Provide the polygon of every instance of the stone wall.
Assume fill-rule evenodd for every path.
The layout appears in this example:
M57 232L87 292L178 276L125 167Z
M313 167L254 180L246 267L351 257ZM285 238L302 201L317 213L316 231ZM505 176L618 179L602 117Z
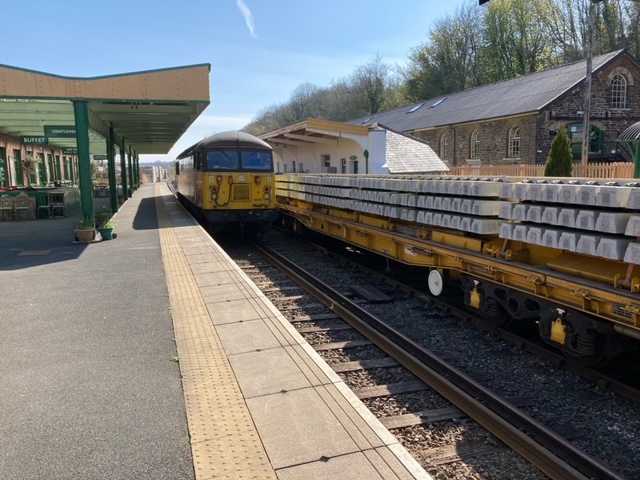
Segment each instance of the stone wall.
M470 144L472 132L479 128L480 152L480 160L482 164L545 163L558 128L575 123L582 124L584 120L584 84L567 94L537 114L470 124L437 128L425 131L413 132L414 135L429 142L432 149L440 155L440 140L445 133L449 135L449 155L445 162L450 166L465 165L470 156ZM616 139L627 128L640 119L640 67L624 55L621 59L594 75L592 81L591 124L603 131L603 145L600 153L590 155L590 160L599 162L606 161L630 161L631 157L626 147L617 143ZM627 109L611 109L611 80L615 74L622 74L627 80L626 94ZM521 142L519 158L508 158L508 142L510 128L516 124L520 127Z

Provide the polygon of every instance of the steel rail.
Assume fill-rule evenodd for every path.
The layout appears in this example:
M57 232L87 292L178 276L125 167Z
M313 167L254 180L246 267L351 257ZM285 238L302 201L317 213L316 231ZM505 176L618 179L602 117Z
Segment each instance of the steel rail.
M278 253L264 246L254 245L261 253L297 283L424 382L552 479L565 480L569 479L584 480L591 478L625 480L618 473L595 459L505 400L495 395L477 382L399 332L391 328L323 282L302 269ZM559 452L564 458L553 453L549 448ZM529 432L532 436L522 433L521 428Z
M640 390L608 376L597 372L566 357L554 350L521 337L499 326L488 328L485 320L472 312L455 307L437 297L428 296L423 292L371 269L352 260L334 252L319 244L309 242L314 248L327 254L336 255L351 266L356 267L370 276L393 287L410 294L430 306L434 306L447 314L451 314L460 319L471 323L483 330L491 333L506 341L522 350L526 350L540 357L597 385L602 392L610 392L640 404Z
M394 288L410 294L429 305L438 308L442 311L455 316L474 325L483 330L491 333L522 350L528 351L551 362L555 365L575 374L597 385L602 392L610 392L637 403L640 403L640 390L594 370L570 359L554 350L521 337L502 327L487 327L487 322L481 317L468 310L461 309L451 305L437 297L430 297L423 292L401 282L369 268L332 251L326 247L316 243L308 242L316 249L329 255L336 255L351 266L356 267L368 275Z

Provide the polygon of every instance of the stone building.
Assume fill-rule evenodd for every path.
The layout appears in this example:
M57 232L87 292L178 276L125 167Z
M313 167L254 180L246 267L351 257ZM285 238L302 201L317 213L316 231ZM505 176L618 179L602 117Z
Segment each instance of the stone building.
M488 164L545 163L555 134L561 126L567 127L576 161L580 161L583 141L584 103L586 60L512 79L438 97L347 122L354 125L381 125L425 140L448 166ZM591 133L589 162L631 161L628 150L615 141L627 127L640 120L640 92L635 82L640 82L640 64L623 49L593 58L592 68Z

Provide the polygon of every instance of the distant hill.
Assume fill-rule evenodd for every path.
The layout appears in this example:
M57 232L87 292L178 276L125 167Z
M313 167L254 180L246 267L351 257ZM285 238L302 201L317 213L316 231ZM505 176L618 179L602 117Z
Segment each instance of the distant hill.
M164 161L144 162L140 161L140 167L156 167L169 168L173 166L175 162L170 161L162 162Z

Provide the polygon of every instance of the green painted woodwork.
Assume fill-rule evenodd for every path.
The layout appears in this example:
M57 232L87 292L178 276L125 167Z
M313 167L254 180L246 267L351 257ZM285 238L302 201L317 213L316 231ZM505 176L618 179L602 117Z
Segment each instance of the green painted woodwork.
M62 126L44 125L44 134L46 137L59 138L75 138L77 133L75 126Z
M22 157L21 150L14 150L14 155L15 177L15 182L16 186L24 186L24 176L22 166Z
M53 175L55 171L55 175L54 180L60 180L62 179L61 170L61 164L60 157L59 155L55 155L54 160L54 170L52 170L52 175Z
M74 101L74 114L77 131L76 140L78 152L79 172L80 199L82 215L84 219L94 219L93 188L91 178L90 145L89 140L89 129L88 106L86 101Z
M634 171L633 178L637 179L640 178L640 140L617 140L617 142L622 144L626 144L631 154L634 164Z
M123 139L120 148L121 179L122 193L124 199L128 199L128 192L126 164L125 151L126 153L125 146L125 139Z
M131 146L129 146L128 165L128 169L130 181L130 187L128 191L128 199L132 194L134 189L133 188L133 176L132 161L132 157Z
M6 147L0 147L0 187L6 188L8 185L8 181L9 173L6 158Z
M46 186L47 182L47 171L46 167L43 153L38 153L37 155L38 181L40 186Z
M108 174L110 199L111 212L118 212L117 183L115 161L115 133L113 127L110 127L109 132L110 137L106 142L106 146L108 166Z
M44 136L20 136L20 142L25 145L48 145L49 143L48 138Z

